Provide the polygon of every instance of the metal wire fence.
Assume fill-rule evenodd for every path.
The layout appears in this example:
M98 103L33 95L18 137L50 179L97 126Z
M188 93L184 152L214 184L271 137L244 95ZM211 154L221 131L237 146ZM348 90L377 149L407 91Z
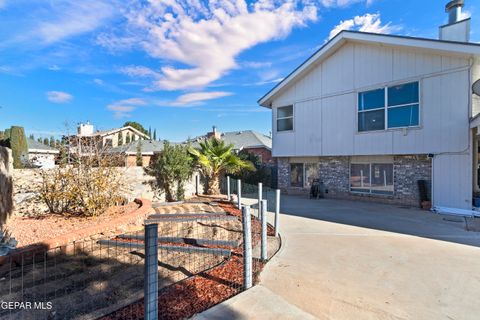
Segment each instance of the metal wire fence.
M258 206L258 186L242 184L240 190L246 190L243 217L242 212L227 202L205 202L194 204L199 210L158 213L149 216L144 227L133 231L109 236L97 235L81 241L51 249L39 246L15 252L0 264L0 319L94 319L98 318L111 319L154 319L158 318L179 319L189 317L246 289L256 282L265 262L272 256L278 247L274 233L274 228L266 223L266 210L262 220L262 206ZM267 188L262 191L263 209L275 207L275 191ZM231 193L238 192L237 181L232 179L230 183Z

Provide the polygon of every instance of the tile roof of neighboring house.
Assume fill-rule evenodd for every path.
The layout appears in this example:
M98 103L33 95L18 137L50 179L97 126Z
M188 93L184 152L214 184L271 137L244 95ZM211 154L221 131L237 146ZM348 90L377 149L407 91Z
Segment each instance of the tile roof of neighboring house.
M55 154L59 153L59 150L29 138L27 138L27 142L28 150L31 153L50 153Z
M228 144L233 144L235 149L239 150L247 148L263 148L272 149L272 138L268 136L258 132L251 130L247 130L245 131L241 131L227 132L221 133L221 138ZM206 138L206 136L201 136L190 140L186 142L192 142L192 146L196 147L199 145L198 142Z
M142 140L137 140L127 144L109 149L108 152L113 153L123 153L129 155L133 155L137 153L137 147L139 142L141 141L141 153L144 155L152 155L159 152L163 151L164 145L164 141ZM174 142L170 144L175 144Z

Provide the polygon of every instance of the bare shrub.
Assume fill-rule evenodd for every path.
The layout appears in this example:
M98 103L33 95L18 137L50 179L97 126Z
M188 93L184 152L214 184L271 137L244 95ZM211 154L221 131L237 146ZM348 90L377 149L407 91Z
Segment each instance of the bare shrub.
M82 153L73 153L69 152L69 164L63 165L50 170L45 170L41 172L42 182L40 193L40 197L47 205L51 213L64 214L75 214L91 216L95 216L104 212L108 207L126 202L122 195L125 187L123 183L122 175L115 166L119 163L118 157L108 152L108 149L98 147L93 143L87 143L83 141L77 141L83 145L75 145Z

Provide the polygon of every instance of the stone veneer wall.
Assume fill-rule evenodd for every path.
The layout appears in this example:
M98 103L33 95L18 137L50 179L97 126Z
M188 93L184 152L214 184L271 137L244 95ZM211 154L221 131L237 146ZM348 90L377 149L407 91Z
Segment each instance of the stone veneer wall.
M350 158L345 156L341 157L327 157L311 158L310 162L314 162L318 164L318 177L323 183L326 198L334 198L360 200L389 203L412 206L419 206L419 196L417 180L426 180L430 185L432 168L430 159L424 155L403 155L401 156L394 156L394 196L388 196L350 193L350 184L349 180L350 172ZM290 193L308 193L309 189L308 182L305 189L289 188L289 158L278 158L278 186L283 192Z
M12 154L10 149L4 147L0 147L0 225L5 223L12 213L13 209L13 183L11 174L13 170L13 161Z

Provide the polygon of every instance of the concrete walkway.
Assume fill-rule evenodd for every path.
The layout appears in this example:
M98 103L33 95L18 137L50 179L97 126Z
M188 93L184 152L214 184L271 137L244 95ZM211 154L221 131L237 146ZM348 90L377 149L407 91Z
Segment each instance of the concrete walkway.
M301 197L285 196L282 202L282 217L281 221L282 249L270 262L262 273L260 285L202 314L209 319L304 319L312 315L320 319L480 319L480 233L466 232L464 218L442 216L423 211L369 203L329 200L311 200Z

